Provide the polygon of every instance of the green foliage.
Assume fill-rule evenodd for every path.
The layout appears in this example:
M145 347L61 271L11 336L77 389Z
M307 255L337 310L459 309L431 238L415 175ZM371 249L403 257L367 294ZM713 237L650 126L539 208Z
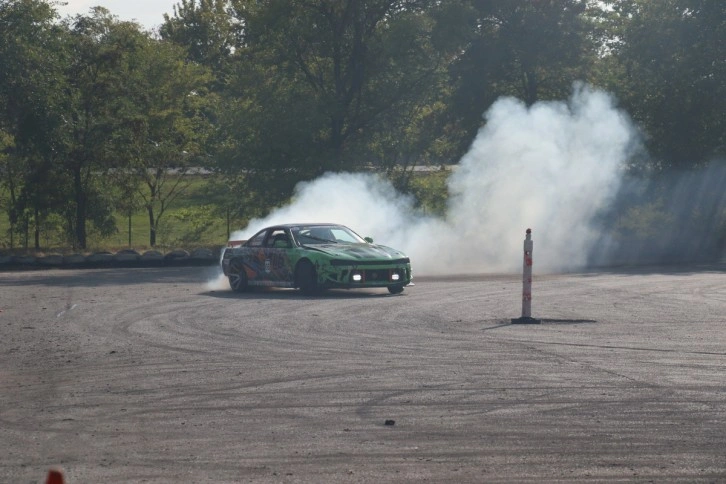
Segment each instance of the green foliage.
M450 63L450 77L455 89L450 104L451 117L462 127L456 132L460 137L460 153L466 149L482 123L482 115L499 96L512 96L523 99L529 106L539 100L563 99L568 96L574 81L586 79L598 47L592 34L592 26L587 9L588 2L583 0L547 1L504 0L484 2L461 0L441 7L438 13L441 22L459 21L454 37L459 43L462 52Z
M698 166L726 153L726 51L726 3L708 0L666 0L659 2L643 0L620 0L612 2L609 50L613 66L607 85L622 98L629 112L641 125L649 136L648 148L659 168Z
M643 240L647 240L655 238L669 231L675 218L665 210L664 203L662 199L652 201L647 201L643 204L629 207L619 220L615 228L620 237L625 238Z
M206 68L193 63L185 62L185 55L182 49L175 45L146 38L140 40L126 82L129 95L124 106L125 115L115 133L112 148L115 162L121 162L124 186L132 188L140 203L146 209L149 219L149 244L154 247L160 221L169 206L188 186L186 178L177 175L184 174L205 155L207 141L211 132L209 109L212 99L208 94L208 84L212 80Z
M450 171L443 169L422 175L414 176L411 180L409 187L410 193L415 197L417 206L424 214L436 217L445 217L448 206L448 182Z
M222 166L226 173L245 173L243 189L259 194L259 204L272 205L289 197L296 182L316 177L327 171L353 171L363 169L370 163L386 166L388 161L379 161L384 154L415 160L428 137L412 138L420 132L404 133L410 115L424 110L435 101L436 88L442 84L443 60L429 42L432 22L423 9L426 2L355 1L321 0L311 2L285 0L253 5L237 10L245 30L245 45L237 52L239 63L231 82L233 100L229 103L227 143L221 157ZM388 148L389 134L407 142ZM417 153L403 152L417 145Z
M223 89L224 77L228 71L233 52L240 47L240 40L242 32L242 27L232 14L232 10L227 0L184 0L173 6L173 15L164 14L165 20L160 29L161 38L186 49L188 59L198 64L206 66L212 70L218 79L218 88Z
M53 180L54 160L58 149L56 132L62 120L59 111L64 85L62 71L64 64L63 31L56 25L54 12L47 2L28 0L0 2L0 74L0 186L7 189L3 208L10 222L9 237L11 245L16 234L29 227L32 219L37 229L52 208L52 204L59 198L58 182Z
M638 203L634 203L623 212L614 226L611 234L620 247L620 252L638 255L631 259L649 262L664 256L668 260L677 260L681 258L688 260L702 258L708 260L717 259L726 248L726 209L720 208L715 214L696 204L685 209L674 211L673 206L662 198L653 199L649 198Z
M214 219L217 211L217 207L210 205L202 205L180 209L170 214L166 223L168 225L177 225L185 227L185 230L174 237L162 237L163 245L169 246L190 247L197 245L199 241L204 239L207 232L214 227ZM161 232L168 235L172 232L168 229Z
M174 207L170 208L166 218L159 224L159 241L157 246L161 248L172 248L176 246L216 246L224 244L227 240L226 223L226 214L221 204L229 199L213 198L210 194L210 190L215 190L216 185L212 178L187 175L189 187L186 192L179 196ZM94 204L100 202L103 206L101 217L108 224L99 227L92 223L89 229L87 250L117 249L130 246L139 249L151 248L148 242L148 216L140 207L131 211L131 244L129 244L128 221L128 212L118 210L110 215L107 211L108 205L104 200L118 200L118 187L107 186L105 191L94 196ZM63 249L69 247L66 216L61 213L51 213L40 225L40 241L42 249ZM0 248L10 248L7 219L0 217ZM24 225L18 225L15 234L15 247L26 245L26 231ZM34 220L30 218L27 234L27 243L32 249ZM246 221L238 218L232 218L230 222L232 230L236 230L243 226ZM0 188L0 199L4 199L7 191Z
M67 243L67 235L65 231L66 224L64 218L59 214L55 213L51 214L43 220L40 226L41 242L41 247L64 247Z

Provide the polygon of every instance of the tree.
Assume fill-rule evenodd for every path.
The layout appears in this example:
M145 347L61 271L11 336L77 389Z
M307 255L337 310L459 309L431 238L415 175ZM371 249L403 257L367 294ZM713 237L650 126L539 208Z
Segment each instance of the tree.
M10 222L11 247L14 243L13 236L20 221L26 230L34 223L35 247L39 248L39 226L60 198L58 193L60 185L50 174L58 153L58 131L62 120L60 108L65 81L63 70L65 63L64 42L66 31L57 24L55 12L47 2L32 0L0 2L0 66L0 123L0 183L6 187L8 194L6 209Z
M4 199L0 199L0 208L4 209L7 214L10 225L9 231L10 247L14 248L14 232L17 221L13 216L14 212L13 208L17 202L17 193L15 185L17 177L12 171L15 167L15 163L11 162L11 156L14 146L14 142L12 136L4 130L0 128L0 171L3 175L0 179L0 186L6 187L6 193Z
M438 54L430 45L431 22L424 9L430 2L409 0L279 0L264 2L234 2L236 13L244 30L242 46L236 53L236 70L230 84L231 101L225 104L234 108L223 121L230 135L225 155L225 169L245 172L248 190L264 185L269 191L263 194L269 204L289 196L295 183L331 171L362 169L371 161L372 143L381 142L381 135L392 128L401 131L403 115L414 111L414 105L424 99L428 101L442 71Z
M114 137L113 157L121 172L130 174L138 180L138 194L149 218L149 245L156 246L159 223L171 204L190 185L186 173L204 159L212 126L209 118L214 97L207 91L212 79L207 69L195 63L186 61L184 49L167 41L138 37L138 44L130 61L125 82L125 104L118 109L119 121Z
M164 14L165 20L160 29L161 38L184 47L187 52L188 59L202 65L209 67L215 74L221 84L227 72L229 60L234 52L240 45L242 27L235 17L229 0L183 0L174 6L173 15Z
M465 149L482 123L482 115L499 96L515 96L530 105L542 99L561 99L568 96L574 81L586 79L597 48L588 9L597 9L587 0L466 0L457 2L442 2L435 16L440 22L437 32L438 39L450 50L457 45L462 50L452 61L450 73L455 90L451 103L452 117L457 118L463 127L460 148Z
M68 81L61 149L57 165L70 186L71 200L66 209L66 215L75 247L87 248L88 220L92 221L95 228L103 234L109 234L116 230L112 214L112 199L103 184L107 181L107 173L113 162L109 155L113 134L119 122L125 101L125 81L128 77L129 61L141 35L138 24L118 21L103 7L95 7L90 16L76 16L69 25L70 37L68 48L71 53L66 73Z
M615 59L619 75L612 79L611 89L618 93L630 113L641 125L648 135L648 148L661 168L694 166L726 154L726 32L726 3L707 0L666 0L655 3L643 0L618 0L610 2L612 6L609 51L610 57Z

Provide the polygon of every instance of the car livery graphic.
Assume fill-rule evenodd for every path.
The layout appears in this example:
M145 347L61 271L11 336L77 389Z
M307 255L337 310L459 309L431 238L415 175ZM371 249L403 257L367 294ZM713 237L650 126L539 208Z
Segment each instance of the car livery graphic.
M390 293L399 295L411 281L412 277L410 259L400 251L381 245L375 244L369 239L364 239L344 225L326 223L274 225L263 229L246 241L230 241L222 253L221 266L234 292L243 292L254 286L282 287L299 288L303 293L313 294L327 288L387 288Z

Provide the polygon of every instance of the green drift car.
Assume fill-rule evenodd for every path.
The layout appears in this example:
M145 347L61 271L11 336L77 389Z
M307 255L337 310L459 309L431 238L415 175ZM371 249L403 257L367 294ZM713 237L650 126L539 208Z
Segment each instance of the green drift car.
M288 224L272 226L262 230L246 241L230 241L224 250L221 260L222 269L234 291L243 292L254 286L282 287L299 288L303 293L312 294L328 288L387 288L391 294L400 294L412 279L410 260L403 253L385 246L373 244L371 240L362 238L350 229L342 225L321 223L317 224Z

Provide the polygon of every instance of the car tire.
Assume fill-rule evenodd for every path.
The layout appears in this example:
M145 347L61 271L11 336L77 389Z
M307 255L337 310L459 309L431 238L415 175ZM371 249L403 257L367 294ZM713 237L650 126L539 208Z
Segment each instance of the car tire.
M404 288L404 286L402 285L392 285L394 286L389 286L387 287L389 292L392 294L399 294L403 292Z
M241 259L231 259L228 274L228 278L231 289L235 292L241 293L242 292L247 292L249 289L247 274L243 263Z
M307 260L303 260L298 263L295 274L296 285L302 293L309 295L318 293L320 290L317 280L317 273L312 263Z

